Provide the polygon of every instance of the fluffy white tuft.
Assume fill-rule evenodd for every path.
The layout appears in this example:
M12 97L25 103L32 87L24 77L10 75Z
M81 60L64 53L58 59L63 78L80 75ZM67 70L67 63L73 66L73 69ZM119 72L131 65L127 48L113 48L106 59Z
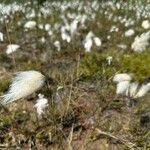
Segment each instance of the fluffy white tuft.
M20 48L20 46L16 44L10 44L7 46L6 53L9 54L10 54L14 52Z
M3 101L1 101L5 104L12 102L19 99L24 98L28 96L39 89L40 88L44 85L45 80L45 76L40 73L41 72L30 70L32 71L23 71L16 73L16 75L13 80L7 93L3 96L1 97L3 97Z
M116 74L113 79L113 82L120 83L118 82L127 81L131 81L132 79L132 77L128 74L124 73L120 73L122 74Z
M96 45L96 46L100 47L102 44L102 43L99 37L94 37L94 39L93 39Z
M91 30L86 36L84 42L83 41L85 51L88 52L90 52L93 44L93 42L92 38L94 37L94 34Z
M61 46L59 41L55 41L54 44L54 45L57 49L59 52L61 48Z
M123 96L126 92L130 84L130 81L122 81L117 84L117 88L116 93L119 94L123 94Z
M138 87L139 84L136 82L132 82L134 83L130 83L129 87L126 92L126 96L134 97L136 94Z
M145 85L142 85L141 87L135 96L135 98L143 97L144 95L150 91L150 83L149 83Z
M90 38L86 40L84 44L84 49L85 47L86 52L90 52L93 44L93 42L91 38Z
M139 36L137 36L131 46L132 49L136 52L140 52L144 51L149 44L150 36L150 32L145 32L147 33L144 33Z
M4 42L2 41L4 41L4 36L2 32L0 32L0 41Z
M34 29L36 26L36 22L34 21L29 21L25 23L24 28L27 29Z
M149 29L150 27L150 22L148 20L144 20L142 23L142 27L145 29Z
M111 65L113 57L112 56L108 56L106 59L108 63L108 65Z
M44 98L44 95L40 94L38 95L39 99L38 97L36 104L35 103L34 108L38 109L37 110L37 113L39 117L40 117L43 112L43 111L46 107L47 105L48 107L48 99Z
M118 47L125 50L126 48L127 50L127 45L123 44L118 44L117 47Z
M130 29L125 32L125 37L128 37L134 35L135 31L132 29Z

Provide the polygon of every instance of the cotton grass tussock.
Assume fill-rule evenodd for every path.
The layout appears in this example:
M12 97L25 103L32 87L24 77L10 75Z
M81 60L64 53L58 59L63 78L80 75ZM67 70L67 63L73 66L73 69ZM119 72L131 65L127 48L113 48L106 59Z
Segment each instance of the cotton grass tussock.
M24 98L30 95L39 89L44 85L45 80L45 76L40 73L40 72L32 70L28 71L23 71L16 73L16 75L13 79L12 84L11 84L9 89L7 93L3 96L1 97L3 98L2 103L5 104L10 103L19 99Z
M34 108L36 108L38 116L38 117L42 117L40 116L44 113L44 109L48 106L48 99L44 98L44 95L40 94L39 93L38 98L35 105L34 104Z
M131 46L132 49L136 52L142 52L148 47L150 38L150 31L145 33L144 33L139 36L137 36Z

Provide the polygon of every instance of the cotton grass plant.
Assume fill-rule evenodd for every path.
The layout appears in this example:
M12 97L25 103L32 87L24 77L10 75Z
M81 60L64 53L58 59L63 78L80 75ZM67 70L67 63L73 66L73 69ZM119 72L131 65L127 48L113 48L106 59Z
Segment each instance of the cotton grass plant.
M44 95L40 94L38 94L38 98L35 105L34 104L34 108L36 108L39 119L44 112L44 110L48 105L48 99L44 98Z
M132 49L136 52L141 52L145 51L148 46L149 46L150 36L150 31L149 31L145 33L143 33L139 36L137 36L131 46Z
M44 85L45 80L45 76L40 73L40 72L32 70L28 71L22 71L15 74L16 75L13 79L8 91L5 95L2 96L2 104L7 104L23 98L25 98L33 93L39 89Z
M116 94L120 95L124 95L128 96L132 98L139 98L145 96L150 90L150 83L144 84L143 84L140 86L138 82L131 82L131 78L132 79L130 75L126 74L116 74L113 79L113 81L117 83Z

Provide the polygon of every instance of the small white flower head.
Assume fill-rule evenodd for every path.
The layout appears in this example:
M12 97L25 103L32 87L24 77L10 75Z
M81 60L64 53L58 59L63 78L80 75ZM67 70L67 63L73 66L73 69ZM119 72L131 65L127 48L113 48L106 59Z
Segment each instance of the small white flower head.
M44 27L43 24L39 24L38 27L39 29L43 30Z
M76 18L75 21L74 19L70 26L70 31L72 37L76 32L77 30L78 21Z
M125 50L126 48L127 50L127 45L123 44L118 44L117 47L118 47Z
M16 44L11 44L7 46L6 51L6 52L8 55L14 52L20 48L20 46Z
M150 27L150 22L148 20L144 20L142 23L142 27L145 29L149 29Z
M61 48L60 43L59 41L55 41L54 44L54 45L57 49L59 52Z
M145 32L147 33L144 33L139 36L137 36L131 46L132 49L136 52L143 52L149 44L150 36L150 32Z
M25 23L24 28L27 29L34 29L36 26L36 22L34 21L29 21Z
M109 34L107 37L108 41L111 37Z
M132 78L129 74L123 73L121 74L116 74L113 79L113 82L117 83L117 87L116 92L117 94L121 94L125 95L127 92L130 85L130 80L131 82Z
M102 43L99 37L94 37L93 39L96 46L99 47L100 47Z
M125 37L128 37L134 35L135 31L132 29L130 29L125 32Z
M85 40L90 39L94 37L94 34L91 30L86 36Z
M141 87L135 96L135 98L137 98L142 97L150 91L150 83L149 83L145 85L142 85Z
M69 44L71 42L71 38L67 32L62 32L61 34L62 40L64 40L68 42Z
M4 41L4 37L2 32L0 32L0 41L3 42Z
M117 86L116 94L124 94L122 95L126 94L127 89L129 88L130 82L131 81L122 81L118 83Z
M51 30L49 30L48 33L49 36L52 36L53 35L53 31Z
M44 109L48 106L48 99L44 98L44 95L40 94L38 94L38 98L35 105L34 104L34 108L36 108L38 116L38 117L42 116L40 115L44 113Z
M106 59L108 63L108 65L111 65L113 57L112 56L108 56Z
M84 47L86 52L90 52L93 44L93 42L91 38L87 39L84 43Z
M92 39L94 36L94 34L91 30L86 36L83 42L84 47L86 52L90 52L93 44L93 39Z
M24 98L30 95L36 91L44 85L45 81L45 76L40 73L41 72L30 70L32 71L23 71L16 73L16 75L13 80L7 93L3 96L2 95L3 100L2 103L6 104L17 100L23 98Z
M119 30L119 28L114 25L113 25L110 30L110 32L118 32Z
M51 25L49 24L45 24L45 31L49 31L51 29Z
M126 73L122 73L120 74L116 74L113 79L113 82L118 83L124 81L131 81L132 79L131 75L130 75Z
M41 43L45 43L46 41L45 37L41 37L40 40Z

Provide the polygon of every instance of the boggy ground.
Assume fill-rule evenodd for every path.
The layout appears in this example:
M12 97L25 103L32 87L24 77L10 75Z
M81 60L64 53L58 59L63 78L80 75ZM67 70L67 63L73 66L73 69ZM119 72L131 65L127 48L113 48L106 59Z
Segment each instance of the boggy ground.
M60 150L72 149L77 150L125 150L129 149L138 150L150 150L150 108L149 93L140 99L134 99L124 96L116 95L116 86L112 81L114 74L122 72L133 73L134 80L142 84L149 78L150 70L150 57L149 49L142 53L134 53L130 47L134 37L130 37L126 39L121 37L126 28L119 24L120 29L118 33L111 33L112 39L107 41L106 34L112 25L111 19L108 21L103 15L97 13L96 18L86 24L87 29L79 29L80 34L76 35L69 44L61 39L59 33L56 33L52 39L48 36L46 32L36 28L25 32L23 26L27 19L24 13L17 12L10 16L5 17L10 21L3 23L0 28L3 32L5 36L5 41L0 43L0 95L2 95L7 91L14 73L18 71L27 70L36 70L51 78L48 88L45 86L40 90L29 97L25 99L19 100L7 106L0 106L0 149L19 149L24 150L28 149L47 150L47 149ZM91 30L102 38L102 46L97 48L95 45L89 53L85 53L82 43L84 36ZM45 110L41 118L38 118L36 111L33 107L37 98L38 93L42 93L49 101L49 105ZM38 22L53 24L60 21L59 14L56 8L53 15L48 15L46 19L38 18ZM5 54L6 46L11 43L19 43L20 49L10 55ZM61 50L57 51L53 44L55 38L61 41ZM126 42L127 46L127 50L122 50L115 45L121 41ZM141 20L135 25L136 33L145 32L138 25ZM106 58L109 56L113 56L112 64L108 65ZM113 10L115 15L124 15L122 11ZM44 44L40 42L41 37L45 37L46 41ZM16 25L21 20L20 26ZM132 16L129 11L129 16Z
M79 53L74 54L75 57L71 57L69 53L65 53L61 55L59 54L54 56L52 61L47 64L47 61L43 62L39 61L40 56L35 57L34 67L32 67L33 63L30 62L30 59L18 63L16 58L16 68L19 66L24 66L24 64L28 64L29 69L35 69L43 72L47 75L55 80L55 82L49 83L49 89L45 88L39 91L47 97L49 101L49 105L46 109L41 119L37 118L36 110L32 109L38 94L33 95L27 99L17 101L17 102L6 106L6 107L1 106L0 122L0 130L1 134L0 138L1 144L1 148L17 149L28 149L32 146L32 149L77 149L94 149L92 150L101 149L111 149L115 150L126 149L148 149L149 145L149 122L148 120L149 100L147 95L139 100L134 101L128 97L117 96L115 92L115 86L112 82L112 78L107 79L104 77L87 77L82 74L81 75L80 66L81 61L86 55ZM1 70L1 91L4 92L7 90L10 83L10 79L12 70L6 67ZM9 63L1 61L2 64L10 67ZM62 89L57 91L57 86L62 86ZM25 65L25 70L28 70Z

